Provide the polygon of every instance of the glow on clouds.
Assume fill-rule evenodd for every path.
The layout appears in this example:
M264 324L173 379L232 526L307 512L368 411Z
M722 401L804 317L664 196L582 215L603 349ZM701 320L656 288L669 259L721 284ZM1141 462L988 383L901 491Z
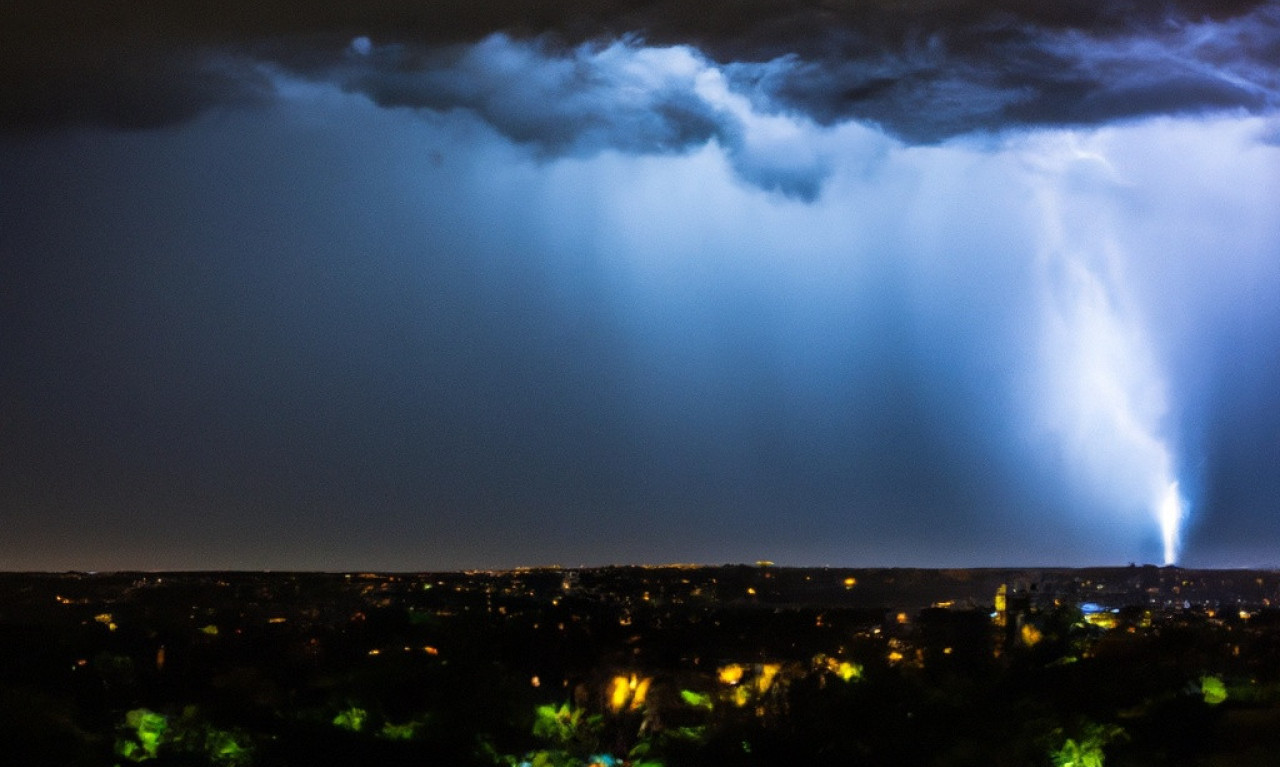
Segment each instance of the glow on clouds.
M509 139L531 147L544 156L590 156L607 150L661 154L691 151L713 140L723 146L735 170L749 183L805 200L814 199L831 168L817 138L821 131L804 118L763 113L753 108L746 94L734 91L723 70L690 46L648 47L629 37L604 45L584 44L566 52L554 52L538 41L518 41L497 33L473 45L434 54L441 59L426 66L402 46L379 47L365 37L353 39L345 65L336 73L344 88L368 94L377 104L445 111L463 109L478 116Z
M1130 277L1136 266L1149 278L1154 254L1134 246L1126 211L1131 198L1178 187L1184 203L1201 184L1165 167L1157 146L1214 140L1214 136L1265 132L1263 118L1156 120L1097 131L1048 130L911 148L855 122L822 127L804 117L768 109L768 100L744 92L719 68L688 48L649 49L631 41L574 49L567 60L499 37L459 56L455 69L431 73L432 82L397 85L418 94L398 101L385 90L372 93L378 104L421 107L449 122L478 118L515 146L531 147L523 173L542 177L541 200L571 200L577 218L594 222L595 247L643 291L630 307L640 328L661 311L669 322L707 320L706 308L681 309L670 301L701 303L709 293L751 283L762 312L804 330L830 323L818 316L838 302L841 290L863 302L889 274L922 284L952 269L997 267L998 283L972 279L942 288L952 294L923 308L941 316L909 350L923 375L945 381L957 372L929 360L964 355L929 333L948 324L962 326L979 312L970 342L987 326L1025 322L1014 307L1035 306L1033 352L1017 344L983 352L1003 358L954 361L970 377L998 368L980 405L1005 416L1007 433L1040 432L1059 446L1062 461L1027 455L1026 463L1052 466L1086 507L1077 524L1088 527L1105 518L1107 531L1128 530L1120 546L1136 557L1154 526L1165 562L1177 559L1186 504L1180 492L1176 422L1178 390L1151 332L1153 312L1164 309L1149 280ZM673 331L647 330L675 365L693 364L716 340L693 344L683 360ZM934 241L923 240L917 224L944 209ZM1235 231L1255 230L1264 211L1245 210ZM1193 254L1176 254L1182 274L1206 268ZM1140 224L1158 230L1166 224L1157 208ZM523 71L521 89L492 86ZM380 55L376 45L353 45L362 59ZM544 231L557 232L557 212L547 209ZM963 218L985 207L990 215L981 222ZM1133 181L1115 155L1140 171ZM347 78L346 91L372 91ZM811 285L815 270L835 278ZM955 208L960 197L984 202Z

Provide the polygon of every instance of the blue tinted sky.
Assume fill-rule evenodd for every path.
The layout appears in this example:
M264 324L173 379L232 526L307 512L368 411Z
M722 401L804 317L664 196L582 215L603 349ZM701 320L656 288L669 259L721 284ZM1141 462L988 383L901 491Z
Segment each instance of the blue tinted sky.
M1274 4L1170 4L1142 11L970 2L903 14L893 5L765 4L745 17L713 3L697 18L673 8L548 6L543 17L518 18L496 5L425 10L391 1L365 11L261 4L236 23L160 8L112 19L69 19L20 2L11 10L0 73L10 98L0 119L0 569L236 568L405 569L675 561L855 565L1078 565L1177 560L1190 565L1276 565L1280 535L1280 81L1280 13ZM1171 497L1183 522L1160 527Z

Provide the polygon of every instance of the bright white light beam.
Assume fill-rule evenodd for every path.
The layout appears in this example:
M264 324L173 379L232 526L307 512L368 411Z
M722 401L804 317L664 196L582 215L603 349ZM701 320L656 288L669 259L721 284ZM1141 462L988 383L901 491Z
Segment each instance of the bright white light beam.
M1159 525L1165 565L1177 562L1181 527L1187 513L1177 480L1172 448L1164 429L1167 408L1165 376L1125 280L1126 255L1115 239L1111 191L1124 183L1099 147L1080 145L1089 138L1065 132L1038 145L1028 158L1039 177L1037 192L1045 223L1040 261L1046 324L1042 352L1047 374L1041 396L1043 424L1062 440L1073 469L1093 487L1096 498L1122 513L1150 511Z
M1164 553L1164 564L1168 565L1176 563L1180 542L1180 528L1185 515L1185 503L1179 492L1179 485L1177 481L1173 481L1167 487L1159 504L1158 516L1162 534Z

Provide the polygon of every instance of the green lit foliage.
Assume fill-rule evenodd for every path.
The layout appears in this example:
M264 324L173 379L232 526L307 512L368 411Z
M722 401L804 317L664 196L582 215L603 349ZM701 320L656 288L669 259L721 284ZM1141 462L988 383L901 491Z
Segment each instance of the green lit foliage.
M140 762L155 758L168 726L168 718L144 707L126 712L124 728L130 731L129 735L119 738L116 743L115 750L117 754L135 762Z
M1054 767L1104 767L1104 746L1125 736L1123 729L1117 726L1094 723L1087 723L1082 729L1079 739L1067 738L1059 748L1052 750L1050 756Z
M539 706L535 712L535 719L532 731L535 736L546 739L557 745L566 747L588 745L594 745L602 724L602 717L598 715L587 715L584 709L571 707L567 702L560 706L548 705Z
M501 756L490 748L489 753L495 762L512 767L646 767L664 767L664 757L673 746L682 747L687 752L689 747L703 743L707 736L707 725L689 725L650 731L643 726L624 756L601 750L601 741L611 741L616 749L629 739L624 735L616 740L613 735L602 737L607 731L605 716L589 714L566 703L558 706L544 705L536 708L532 734L548 742L548 747L527 752L523 757ZM712 710L713 703L710 695L683 690L680 697L685 704L701 712ZM610 719L609 726L613 727L618 723Z
M185 750L189 753L201 753L216 767L243 767L253 763L253 750L247 745L243 735L229 730L220 730L204 723L193 722L188 726L181 727L177 731L178 738L174 739L178 750Z
M1225 685L1219 677L1213 676L1205 676L1200 679L1201 685L1201 692L1205 703L1211 706L1219 705L1227 699L1228 693Z
M642 739L628 754L626 759L622 764L632 767L663 767L663 762L652 755L654 748L654 741L650 739Z
M354 732L362 732L368 719L368 714L365 709L355 706L351 706L346 709L338 713L332 720L332 724L342 729Z
M707 710L709 711L713 709L713 703L711 695L703 693L699 693L688 689L683 689L680 693L681 700L686 704L694 708Z
M192 706L185 709L182 716L175 719L145 708L134 709L126 713L124 723L121 728L125 733L116 741L115 752L133 762L144 762L165 753L185 755L187 759L193 757L215 767L245 767L253 762L253 751L242 734L214 727L200 720L196 707Z
M428 725L429 715L423 714L402 723L393 722L383 717L376 706L371 710L362 706L349 703L329 720L333 726L351 733L358 733L379 738L383 740L406 741L416 739Z
M818 654L813 659L812 670L819 673L828 673L845 682L853 682L861 680L865 670L863 664L841 659L823 654Z
M244 738L235 733L206 726L199 731L199 750L204 752L211 764L221 767L240 767L253 763L252 750L243 743Z
M600 733L603 727L603 717L598 714L589 714L583 709L564 703L559 706L543 705L536 708L532 731L533 735L548 742L549 747L528 752L522 757L498 754L491 747L487 750L496 763L514 767L605 767L618 764L618 760L613 756L599 752Z
M523 757L517 757L513 755L500 755L489 746L485 749L495 763L507 767L588 767L585 759L574 756L561 749L544 749L527 752Z
M540 750L528 753L521 762L511 762L518 767L584 767L585 762L559 750Z
M412 721L404 724L394 724L390 722L385 722L379 732L379 737L391 740L411 740L415 735L419 726L418 722Z
M1073 739L1068 738L1060 749L1054 752L1052 757L1055 767L1102 767L1104 759L1104 754L1102 749L1098 744L1089 742L1078 742Z
M1057 767L1103 767L1103 754L1102 749L1094 744L1085 744L1079 743L1073 739L1068 738L1062 747L1055 751L1052 755L1053 764Z

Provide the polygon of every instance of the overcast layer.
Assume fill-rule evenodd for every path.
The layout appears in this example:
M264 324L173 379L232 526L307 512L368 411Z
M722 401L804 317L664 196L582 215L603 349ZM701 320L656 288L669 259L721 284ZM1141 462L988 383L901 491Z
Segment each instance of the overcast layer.
M939 6L863 3L639 5L597 3L530 6L255 4L203 16L177 7L9 4L0 14L0 81L13 96L0 105L0 509L0 569L456 567L686 560L885 565L1019 565L1164 561L1159 505L1174 481L1188 513L1173 545L1186 564L1273 565L1280 538L1280 402L1280 120L1277 116L1280 15L1275 4L1171 3L1119 10L1098 4L978 3Z

